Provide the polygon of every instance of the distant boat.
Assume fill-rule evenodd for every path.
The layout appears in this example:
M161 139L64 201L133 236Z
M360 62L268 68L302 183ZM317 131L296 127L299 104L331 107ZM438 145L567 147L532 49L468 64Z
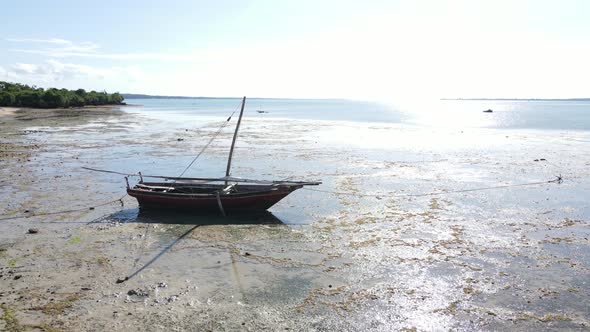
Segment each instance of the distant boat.
M493 110L492 109L488 109L483 111L485 113L493 113Z
M244 179L230 176L231 163L234 148L243 114L246 98L245 96L242 101L240 114L234 133L227 164L225 177L215 178L190 178L163 176L144 176L140 174L140 182L131 188L127 180L127 193L131 196L136 198L140 206L144 208L190 210L198 212L220 211L224 216L229 211L263 211L268 209L292 192L305 186L318 185L322 183L317 181L271 181ZM172 182L144 182L144 177L164 179Z
M258 108L257 113L262 113L260 114L266 113L270 113L267 111L263 111L261 108L261 106L259 106L259 110Z

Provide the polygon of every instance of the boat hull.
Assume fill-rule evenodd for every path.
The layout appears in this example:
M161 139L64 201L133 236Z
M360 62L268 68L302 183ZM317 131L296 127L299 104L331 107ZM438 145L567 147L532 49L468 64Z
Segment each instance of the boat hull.
M283 188L261 192L239 194L219 195L219 200L217 194L203 195L197 195L177 194L147 191L131 188L126 191L131 196L136 198L141 208L154 209L166 209L189 210L206 213L214 211L220 211L219 201L220 201L224 211L263 211L268 209L298 188Z

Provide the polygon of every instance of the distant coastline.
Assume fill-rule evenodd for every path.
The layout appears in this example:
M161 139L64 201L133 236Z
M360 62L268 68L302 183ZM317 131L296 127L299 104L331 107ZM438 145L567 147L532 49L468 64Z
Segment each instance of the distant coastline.
M24 84L0 81L0 106L50 109L61 108L68 108L90 106L121 105L125 105L123 97L117 92L110 94L105 91L100 92L94 91L87 92L83 89L74 90L51 88L45 89L34 85L31 86Z
M590 101L590 98L442 98L439 100L456 101L462 101L460 100L467 101Z
M141 94L125 93L120 94L126 99L240 99L237 97L205 97L199 96L195 97L185 96L173 96L153 95Z
M154 95L143 94L127 93L121 93L125 100L130 99L210 99L232 99L241 100L242 97L218 97L196 96L176 96ZM278 97L274 98L262 97L248 97L248 99L267 100L314 100L337 101L343 101L349 99L335 98L284 98Z

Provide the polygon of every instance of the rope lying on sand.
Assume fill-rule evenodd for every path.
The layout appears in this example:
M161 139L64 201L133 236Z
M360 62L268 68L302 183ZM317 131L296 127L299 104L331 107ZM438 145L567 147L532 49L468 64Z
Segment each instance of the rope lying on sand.
M361 197L373 197L377 198L388 197L414 197L435 196L448 194L468 192L488 190L499 189L503 189L513 187L526 186L530 186L543 185L551 183L562 183L563 179L560 174L556 179L547 181L533 182L517 184L495 186L475 188L458 190L454 190L434 192L427 193L411 194L401 194L394 192L386 192L378 194L365 194L346 192L331 191L318 189L306 188L301 188L305 190L334 194L337 195L345 195Z
M117 199L106 202L92 206L83 208L66 210L49 212L43 212L37 213L18 216L7 217L1 216L0 221L16 219L30 218L40 216L56 215L61 214L65 214L85 211L94 210L95 208L112 204L118 202L119 202L123 208L124 204L123 199L128 195L126 194Z

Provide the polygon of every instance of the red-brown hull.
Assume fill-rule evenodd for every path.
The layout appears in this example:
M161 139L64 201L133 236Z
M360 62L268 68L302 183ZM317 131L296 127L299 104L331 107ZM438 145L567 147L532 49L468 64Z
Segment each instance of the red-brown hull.
M220 210L216 195L177 195L153 192L145 192L132 189L127 190L129 195L136 198L140 206L144 208L171 209L175 209L190 210L208 212ZM263 211L268 209L285 197L290 194L293 190L276 190L267 192L255 193L251 193L240 195L221 195L220 198L224 211Z

